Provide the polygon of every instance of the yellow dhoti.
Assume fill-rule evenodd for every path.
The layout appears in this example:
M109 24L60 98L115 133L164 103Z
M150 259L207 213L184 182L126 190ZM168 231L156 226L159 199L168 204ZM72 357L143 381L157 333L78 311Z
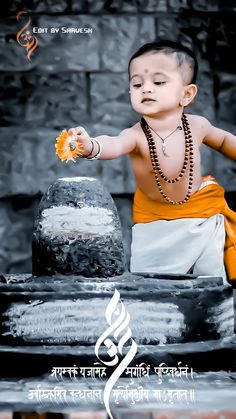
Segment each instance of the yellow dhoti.
M213 251L219 252L221 244L217 242L223 240L224 254L224 262L229 280L236 280L236 213L229 208L224 197L224 189L210 176L203 178L203 183L201 188L191 196L187 202L181 205L175 205L165 202L161 203L153 200L148 197L139 189L137 189L134 197L133 212L133 223L134 221L131 255L131 271L137 270L135 266L141 254L134 254L140 245L140 251L146 251L145 248L151 245L151 236L149 244L148 237L153 234L156 241L160 243L159 249L161 249L161 242L164 241L163 245L167 246L165 231L165 226L168 227L166 234L171 231L171 223L159 224L161 227L160 236L158 230L158 224L153 223L161 220L165 221L178 220L185 220L190 225L189 236L186 232L187 241L182 248L189 249L189 247L194 246L193 239L198 235L197 245L205 246L205 251L213 242L213 235L217 234L217 240L215 240L215 248ZM175 242L176 252L178 252L178 235L180 244L183 227L180 223L176 222L174 236L169 237L169 248L171 248L171 240ZM150 229L145 240L142 241L142 231ZM201 255L196 252L194 264L198 262ZM222 220L225 233L225 238L222 232ZM155 248L155 243L152 243L152 252ZM156 272L161 272L158 266L156 266ZM184 252L178 257L185 258ZM207 264L207 255L206 251L205 260ZM138 245L136 238L141 241ZM199 220L196 224L194 219ZM216 260L219 258L216 253ZM135 231L140 228L140 231ZM207 230L208 238L206 235Z

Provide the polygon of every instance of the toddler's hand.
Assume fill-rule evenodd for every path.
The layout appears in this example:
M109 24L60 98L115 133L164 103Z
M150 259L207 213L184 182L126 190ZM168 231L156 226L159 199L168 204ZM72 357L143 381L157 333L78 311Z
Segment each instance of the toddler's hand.
M93 144L86 130L82 127L75 127L77 128L72 128L67 131L63 130L60 135L56 140L57 140L55 145L56 149L56 153L61 160L66 162L71 161L75 161L77 157L82 157L88 155L93 149Z
M83 127L79 126L80 127L70 128L68 131L68 133L71 137L70 146L71 150L74 150L76 147L78 142L82 145L83 149L85 152L85 154L90 151L91 147L91 139L89 135L85 129Z

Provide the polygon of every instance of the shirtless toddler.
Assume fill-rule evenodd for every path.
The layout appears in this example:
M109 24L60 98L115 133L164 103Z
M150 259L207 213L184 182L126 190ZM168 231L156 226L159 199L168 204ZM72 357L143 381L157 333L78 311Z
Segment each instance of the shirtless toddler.
M129 154L136 179L137 189L135 194L133 211L134 225L132 231L131 272L185 273L192 272L199 275L214 275L226 277L224 264L225 228L225 215L224 210L217 212L214 208L214 197L205 203L205 197L220 187L213 178L208 178L204 185L201 173L200 146L203 143L236 161L236 135L215 127L204 117L184 113L184 109L193 101L197 93L196 79L197 71L197 61L192 51L181 45L170 41L163 41L145 44L131 57L129 65L130 85L130 96L132 107L140 116L141 120L131 127L124 130L116 137L102 135L92 139L83 127L70 128L69 133L76 135L77 140L83 144L83 158L113 159L125 154ZM236 260L231 258L236 255L235 237L236 233L236 214L235 218L233 227L234 235L230 253L231 268L226 267L229 277L236 276ZM221 200L221 206L225 208L226 203Z

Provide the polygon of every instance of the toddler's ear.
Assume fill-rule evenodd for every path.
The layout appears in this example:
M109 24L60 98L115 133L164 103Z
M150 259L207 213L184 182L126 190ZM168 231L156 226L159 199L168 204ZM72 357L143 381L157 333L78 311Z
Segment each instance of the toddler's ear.
M194 99L197 93L197 86L194 84L190 84L185 87L184 95L180 102L180 105L183 106L188 106Z

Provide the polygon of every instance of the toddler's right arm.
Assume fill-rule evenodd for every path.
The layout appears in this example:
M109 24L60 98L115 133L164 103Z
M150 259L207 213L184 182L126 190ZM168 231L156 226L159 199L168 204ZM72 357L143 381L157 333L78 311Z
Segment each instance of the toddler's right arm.
M121 132L118 136L114 137L103 135L99 136L95 138L91 138L87 132L83 127L76 127L68 130L68 133L76 136L76 141L80 142L83 146L83 152L82 156L85 158L92 159L93 157L105 160L113 159L118 157L124 154L127 154L134 150L137 144L136 139L135 131L131 128L126 129Z

